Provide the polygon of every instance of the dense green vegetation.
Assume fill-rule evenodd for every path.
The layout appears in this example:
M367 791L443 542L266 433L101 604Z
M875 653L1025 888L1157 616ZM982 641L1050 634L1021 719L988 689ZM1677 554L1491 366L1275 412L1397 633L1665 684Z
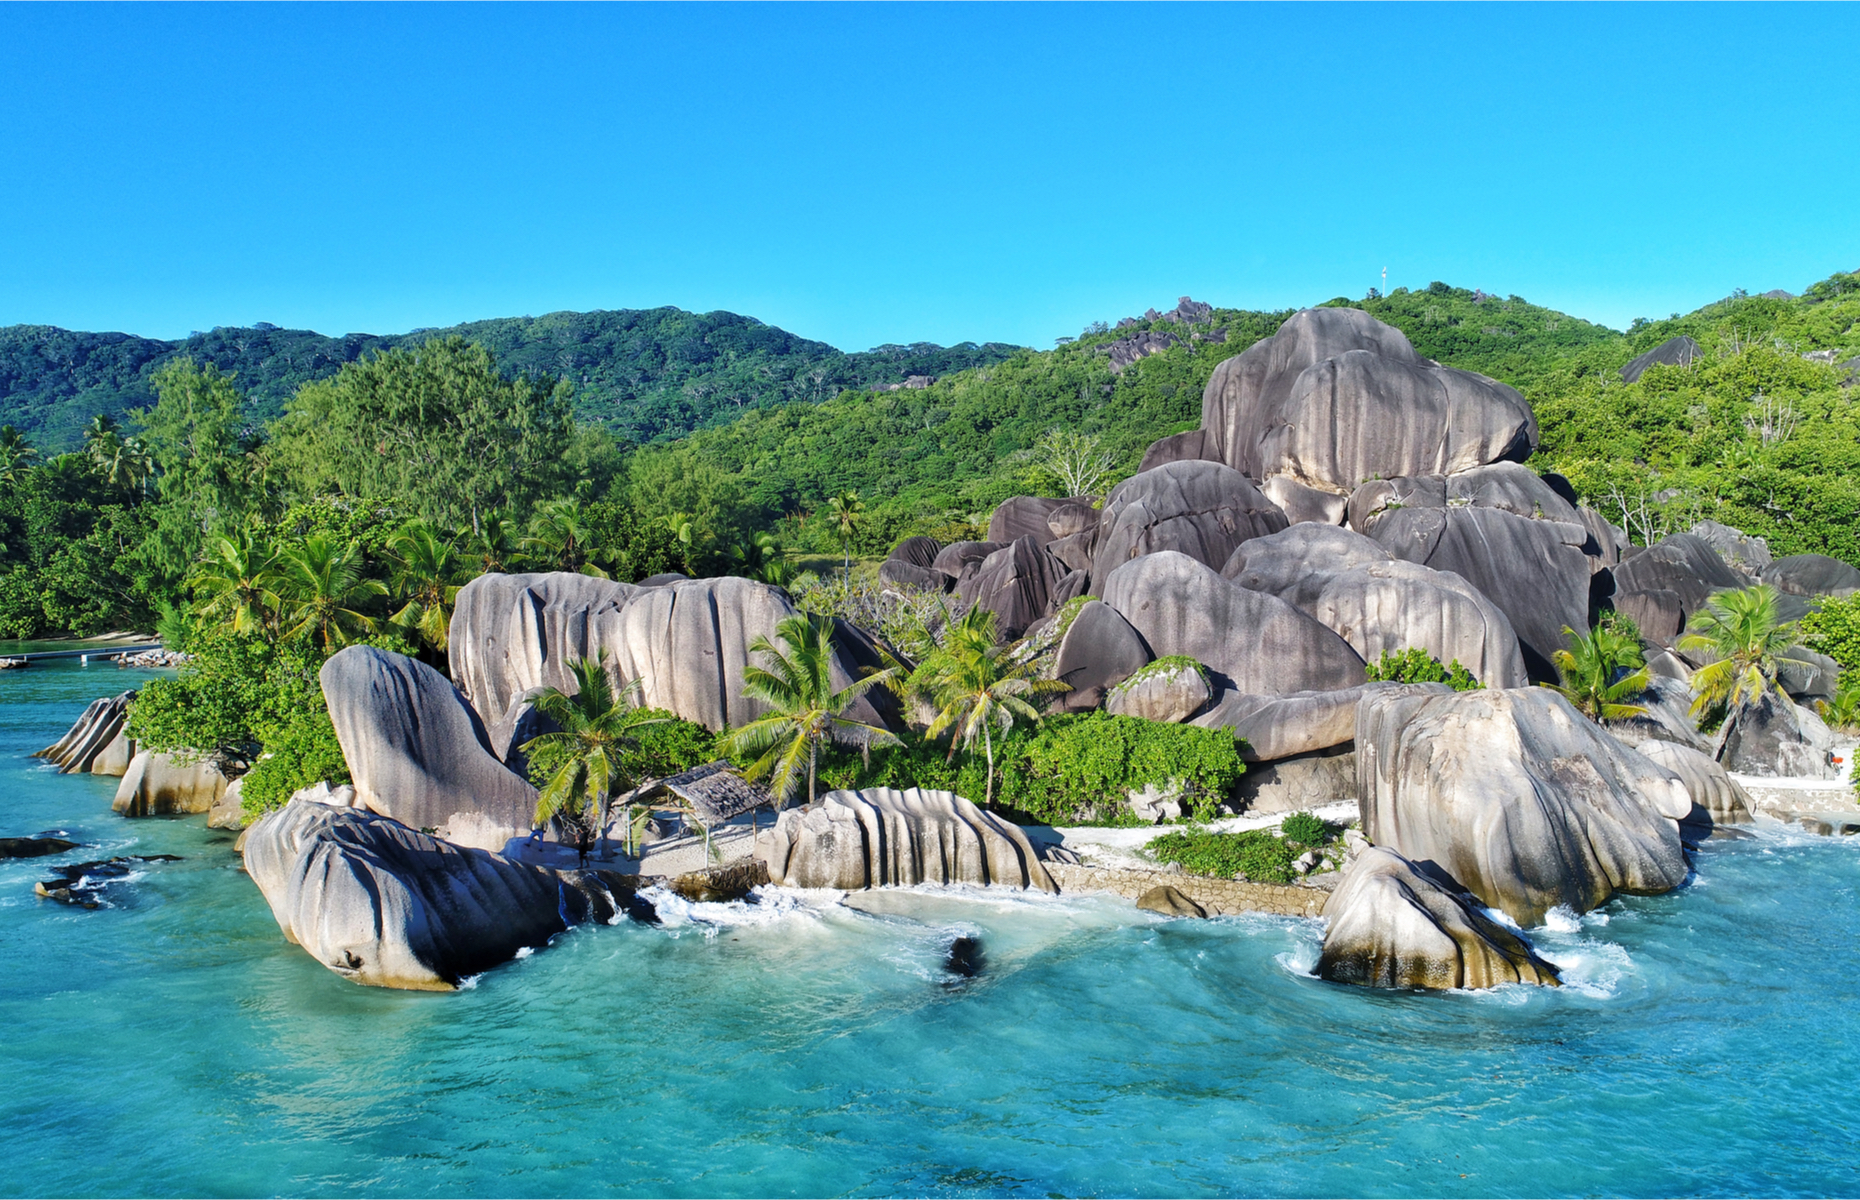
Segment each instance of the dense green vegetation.
M1250 881L1283 884L1291 882L1297 859L1308 850L1321 850L1335 839L1338 830L1308 811L1288 814L1276 834L1268 829L1223 833L1197 828L1172 831L1151 841L1146 848L1157 861L1178 864L1192 874L1223 878L1243 877Z
M255 425L274 419L303 384L332 376L344 365L381 351L456 336L488 348L511 377L550 376L574 385L578 416L634 443L666 438L732 419L747 409L828 398L843 389L901 382L913 375L938 376L1000 360L1016 349L1006 345L886 345L852 355L734 313L699 314L668 307L498 319L396 335L348 334L338 338L261 323L251 328L218 328L175 341L24 325L0 328L0 423L13 423L47 447L66 449L76 444L83 425L97 412L117 417L154 402L153 373L182 356L236 378L250 402L247 416Z
M1399 654L1385 650L1376 662L1366 664L1366 674L1370 681L1387 681L1407 684L1424 683L1444 683L1456 691L1478 690L1484 685L1456 659L1449 665L1442 663L1422 648L1411 647Z

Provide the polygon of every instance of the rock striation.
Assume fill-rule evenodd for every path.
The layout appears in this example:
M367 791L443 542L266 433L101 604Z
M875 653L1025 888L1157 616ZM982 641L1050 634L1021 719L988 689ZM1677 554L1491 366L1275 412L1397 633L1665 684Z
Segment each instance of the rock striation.
M231 781L210 757L186 762L173 754L137 751L124 774L113 801L112 809L128 817L140 817L208 813L221 801Z
M1221 464L1209 462L1177 462L1134 475L1110 491L1100 517L1092 568L1094 591L1101 589L1112 571L1135 558L1165 551L1181 552L1217 571L1243 542L1285 529L1287 518L1245 475Z
M1637 747L1640 754L1677 775L1684 785L1695 807L1692 822L1710 825L1750 823L1755 805L1749 795L1710 755L1693 747L1672 742L1649 739Z
M1033 847L1019 828L953 793L935 790L878 788L829 792L815 803L782 813L776 823L767 856L771 880L780 886L849 890L928 883L992 885L1057 891Z
M1437 684L1366 695L1358 705L1356 741L1363 830L1371 841L1416 862L1431 862L1490 907L1502 910L1521 925L1538 924L1552 907L1564 906L1580 914L1619 892L1647 895L1682 885L1689 869L1676 824L1691 815L1692 799L1679 775L1626 748L1547 688L1453 692Z
M488 851L455 845L375 814L296 798L282 810L264 816L249 829L244 843L244 866L270 906L284 936L334 972L357 984L415 990L452 990L468 977L514 957L521 948L541 946L576 921L612 921L622 912L641 911L629 879L609 872L565 872L519 863Z
M1539 957L1522 937L1484 914L1475 899L1444 885L1407 858L1383 847L1369 847L1350 865L1324 908L1327 930L1315 973L1332 982L1384 988L1489 988L1509 984L1559 985L1557 968Z
M136 753L134 742L126 736L125 727L129 706L136 693L132 690L114 696L93 700L60 740L35 753L34 757L44 758L57 765L61 774L86 773L119 777L124 775Z

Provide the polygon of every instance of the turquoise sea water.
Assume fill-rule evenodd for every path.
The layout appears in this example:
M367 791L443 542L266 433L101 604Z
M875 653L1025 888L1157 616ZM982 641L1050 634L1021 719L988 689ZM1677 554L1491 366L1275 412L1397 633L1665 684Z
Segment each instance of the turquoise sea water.
M7 1195L459 1194L464 1195L1282 1195L1853 1194L1860 1191L1860 1030L1854 1018L1860 845L1780 836L1707 846L1692 886L1665 897L1628 899L1538 933L1539 946L1568 969L1572 987L1440 995L1378 993L1329 985L1307 976L1321 933L1316 923L1264 918L1162 922L1114 900L894 893L883 917L788 893L760 904L669 909L667 925L583 928L451 995L355 988L285 943L224 836L191 819L124 821L108 810L114 780L58 776L25 755L56 738L91 698L125 688L133 672L68 664L0 675L0 835L64 829L95 846L58 859L0 863L0 1190ZM113 907L84 912L34 898L46 865L112 853L181 853L113 888ZM939 969L942 948L959 932L981 937L988 960L980 977L952 988Z

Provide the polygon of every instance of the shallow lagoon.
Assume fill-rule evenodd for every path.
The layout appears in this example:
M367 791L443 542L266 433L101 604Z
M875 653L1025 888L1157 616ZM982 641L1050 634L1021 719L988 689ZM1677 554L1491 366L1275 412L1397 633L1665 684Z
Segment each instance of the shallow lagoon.
M63 858L0 865L0 1122L7 1148L4 1194L594 1194L1271 1195L1852 1194L1860 1190L1860 1030L1851 1003L1860 974L1860 845L1779 835L1706 847L1693 886L1666 897L1624 899L1537 936L1573 987L1444 995L1385 994L1331 986L1306 976L1321 934L1316 923L1267 918L1165 923L1108 898L1029 899L956 891L887 896L884 916L789 893L759 906L668 907L667 926L583 928L451 996L354 988L285 943L230 847L198 819L126 822L108 811L115 780L58 776L25 755L56 738L89 700L148 676L108 665L46 664L0 676L0 835L64 829L97 846ZM88 912L36 900L30 886L48 864L125 852L185 854L114 888L114 907ZM938 969L943 946L960 931L982 936L988 961L981 977L953 989Z

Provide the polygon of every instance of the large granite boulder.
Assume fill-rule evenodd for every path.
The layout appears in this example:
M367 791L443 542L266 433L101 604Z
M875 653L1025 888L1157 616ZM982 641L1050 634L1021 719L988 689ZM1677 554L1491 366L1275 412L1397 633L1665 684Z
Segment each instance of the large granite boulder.
M1516 687L1528 681L1517 638L1507 618L1484 594L1457 575L1398 559L1372 539L1340 528L1305 524L1240 546L1222 573L1239 584L1279 596L1343 637L1368 664L1378 662L1383 654L1419 646L1444 664L1459 661L1488 687ZM1300 532L1321 529L1321 537Z
M1650 739L1637 746L1638 752L1658 765L1671 771L1680 778L1695 806L1694 822L1711 825L1750 823L1755 805L1750 796L1710 755L1692 746ZM1698 822L1700 815L1707 820Z
M1716 591L1748 587L1750 580L1728 566L1708 541L1692 534L1675 533L1625 559L1614 571L1617 596L1638 593L1669 592L1678 598L1682 626Z
M1667 365L1688 366L1702 355L1699 344L1689 336L1681 335L1670 339L1636 357L1620 369L1619 374L1624 383L1635 383L1652 365Z
M889 559L879 565L878 576L880 583L885 587L943 592L951 589L955 583L954 578L934 568L919 567L907 561L895 559Z
M1440 508L1404 508L1383 512L1369 527L1367 534L1399 558L1461 577L1486 597L1509 622L1518 640L1527 673L1535 681L1546 682L1558 679L1551 656L1568 642L1564 629L1588 629L1592 571L1584 549L1589 536L1581 524L1520 516L1505 509L1469 506Z
M1208 456L1204 453L1205 431L1199 428L1168 436L1153 442L1147 449L1139 465L1138 474L1170 463L1188 461L1200 461Z
M1130 477L1111 491L1100 517L1093 566L1093 584L1100 589L1111 572L1132 559L1166 550L1180 552L1218 570L1244 541L1285 529L1286 516L1241 473L1216 462L1178 462Z
M1775 560L1762 570L1761 578L1780 592L1800 596L1821 596L1850 597L1860 590L1860 570L1843 561L1821 554L1798 554Z
M243 850L246 870L265 897L285 937L334 972L358 984L416 990L452 990L469 977L514 957L522 948L540 946L578 920L606 921L639 904L626 878L607 872L565 872L523 864L484 850L459 846L366 811L295 799L282 810L264 816L247 831Z
M931 565L935 569L959 581L978 568L991 554L1002 548L1001 543L966 541L951 543L942 550Z
M1831 732L1816 714L1768 688L1754 701L1742 702L1731 711L1720 730L1717 759L1727 770L1748 776L1823 779L1838 779L1844 770L1828 761L1834 742Z
M1229 729L1241 744L1242 757L1250 763L1275 761L1350 744L1355 736L1358 703L1366 694L1393 689L1400 690L1404 685L1377 681L1341 689L1262 696L1229 691L1217 696L1211 706L1191 722L1200 727Z
M781 813L773 832L767 858L771 880L780 886L850 890L926 883L992 885L1057 891L1029 840L1019 828L953 793L935 790L878 788L829 792L815 803Z
M1362 659L1340 636L1283 600L1237 586L1203 563L1183 553L1166 550L1136 558L1111 571L1103 584L1102 599L1134 627L1155 657L1186 656L1208 667L1220 689L1265 696L1349 688L1367 681Z
M92 701L59 741L33 754L55 764L61 774L86 773L119 777L125 774L136 752L133 740L126 736L125 727L129 706L137 693L133 690Z
M1671 648L1686 625L1687 614L1681 593L1668 589L1617 591L1612 600L1613 609L1633 622L1644 640Z
M1068 685L1069 690L1058 697L1062 706L1073 711L1095 708L1102 703L1108 690L1150 662L1152 657L1140 634L1115 610L1099 600L1089 600L1078 611L1060 640L1053 669L1055 678Z
M598 615L622 608L641 588L574 573L556 572L529 574L483 574L470 581L458 593L449 630L448 661L451 678L487 724L499 722L523 693L540 685L568 689L574 686L566 665L570 660L591 657L599 647L593 624Z
M1838 689L1842 668L1836 659L1800 646L1796 646L1789 649L1778 665L1778 682L1793 699L1813 706L1815 700L1832 700Z
M185 761L173 754L139 750L129 763L113 800L113 810L128 817L192 814L208 812L221 800L231 782L214 759L205 757Z
M1178 723L1189 720L1203 709L1213 696L1208 680L1198 663L1188 659L1178 658L1160 660L1147 665L1111 689L1106 698L1105 711L1113 715L1132 717L1163 723Z
M368 646L350 646L330 658L318 673L322 689L359 801L370 810L417 829L433 829L455 844L496 849L532 830L537 791L500 760L476 711L444 676L416 660Z
M1355 309L1312 309L1293 315L1276 334L1217 366L1203 395L1203 452L1258 480L1273 495L1273 479L1281 477L1299 490L1329 494L1336 520L1352 490L1367 479L1445 473L1528 456L1537 442L1537 427L1529 405L1517 391L1483 376L1444 367L1420 357L1402 333Z
M1231 797L1249 816L1302 811L1337 802L1356 802L1357 770L1353 743L1347 741L1337 746L1264 762L1250 763Z
M1661 741L1680 744L1702 752L1712 749L1712 741L1700 734L1691 712L1693 697L1688 680L1654 672L1653 668L1662 665L1655 656L1649 662L1649 684L1642 694L1626 702L1642 708L1640 713L1630 717L1609 720L1603 723L1610 733L1625 745L1635 748L1648 741Z
M1081 498L1049 498L1024 496L1011 498L997 507L990 519L987 540L1002 546L1024 537L1032 537L1038 545L1091 528L1096 522L1096 513L1088 500Z
M1356 739L1364 832L1371 841L1416 862L1431 862L1490 907L1502 910L1521 925L1535 925L1558 905L1583 913L1618 893L1656 894L1682 885L1689 870L1676 823L1690 815L1693 801L1679 776L1624 746L1547 688L1453 692L1437 684L1369 695L1359 703Z
M1748 534L1718 522L1706 520L1695 524L1689 532L1707 543L1729 567L1753 579L1760 578L1762 573L1773 561L1767 542L1763 537Z
M1061 581L1071 573L1034 537L1028 534L990 554L973 573L965 575L958 585L958 592L966 607L980 607L996 614L996 634L1004 641L1019 638L1034 622L1056 609L1055 594Z
M1392 508L1470 506L1499 509L1520 516L1587 526L1578 506L1565 497L1560 488L1520 463L1504 462L1444 475L1374 479L1359 485L1351 494L1348 513L1352 529L1365 530L1384 512Z
M1537 956L1524 938L1485 915L1476 900L1445 886L1407 858L1385 848L1371 846L1351 864L1325 906L1326 934L1315 973L1332 982L1387 988L1487 988L1516 983L1556 986L1560 981L1555 967Z
M926 569L934 568L937 557L944 550L943 544L933 537L920 535L903 539L893 548L886 561L906 563L917 568Z

